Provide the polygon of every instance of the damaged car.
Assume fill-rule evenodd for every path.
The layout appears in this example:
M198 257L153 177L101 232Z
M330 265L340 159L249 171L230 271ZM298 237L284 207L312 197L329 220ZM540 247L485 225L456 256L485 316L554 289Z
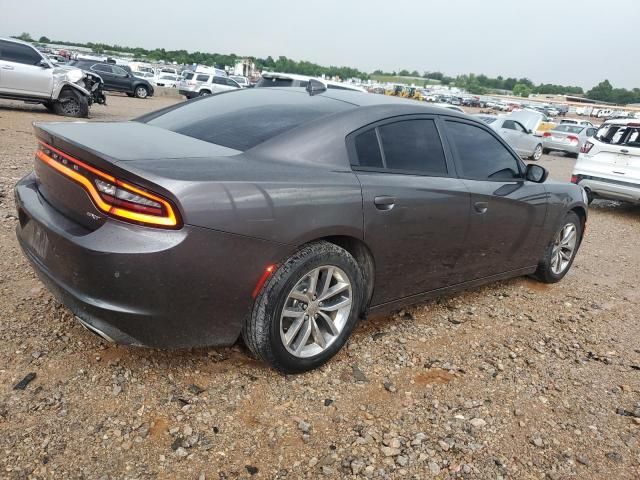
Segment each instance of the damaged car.
M105 104L106 100L103 91L103 80L99 75L69 66L54 66L49 59L28 43L14 39L0 38L0 98L14 100L21 100L27 103L39 103L44 105L48 110L60 115L72 117L87 117L92 103Z

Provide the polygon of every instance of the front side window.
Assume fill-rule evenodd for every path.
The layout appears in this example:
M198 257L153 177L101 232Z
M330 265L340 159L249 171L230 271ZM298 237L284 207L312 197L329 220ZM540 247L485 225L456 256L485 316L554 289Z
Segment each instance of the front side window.
M512 180L521 177L519 162L509 151L506 147L491 134L483 129L473 125L451 121L446 121L449 141L456 150L463 176L467 178L479 179L504 180Z
M107 65L97 64L93 66L90 69L98 72L108 73L112 73L112 69L111 66Z
M0 41L0 59L10 62L18 63L28 65L38 65L42 60L40 54L29 46L5 41Z
M414 120L406 120L379 126L358 135L355 139L355 147L359 167L385 168L389 170L435 175L447 175L447 168L443 148L434 121L429 119L418 119Z
M127 72L123 69L121 68L116 66L112 66L112 70L114 74L121 76L126 76L127 74Z

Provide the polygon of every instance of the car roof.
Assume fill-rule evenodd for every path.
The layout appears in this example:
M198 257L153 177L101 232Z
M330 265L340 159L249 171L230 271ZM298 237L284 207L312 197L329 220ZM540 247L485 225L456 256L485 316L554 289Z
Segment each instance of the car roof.
M0 40L8 42L16 43L21 44L35 48L31 43L23 41L18 39L5 37L0 37Z
M317 80L328 85L332 85L349 89L356 91L366 92L365 88L358 87L347 83L334 81L320 78L316 77L294 74L275 72L263 72L261 77L268 78L275 78L288 79L302 81L308 81L312 79Z

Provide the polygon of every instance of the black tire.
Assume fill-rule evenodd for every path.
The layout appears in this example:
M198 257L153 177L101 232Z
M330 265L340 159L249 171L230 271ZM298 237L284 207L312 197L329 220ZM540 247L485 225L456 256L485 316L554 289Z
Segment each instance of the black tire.
M59 115L78 118L84 118L88 117L89 107L87 98L79 92L71 89L64 89L60 94L58 100L53 103L53 112Z
M133 98L134 96L134 94L130 92L126 92L126 95L129 97Z
M269 278L256 298L251 316L246 320L242 333L245 344L256 357L284 373L299 373L319 367L326 362L338 352L347 340L355 324L362 309L363 294L365 291L362 271L355 259L345 250L329 242L321 241L304 246L283 262ZM312 270L325 265L336 266L346 274L351 284L352 300L348 318L342 330L331 344L323 351L313 356L302 358L289 353L281 339L280 332L281 314L289 294L296 284Z
M43 105L50 113L54 113L54 103L49 101L48 102L44 102Z
M570 211L566 215L560 226L556 231L552 239L549 243L534 275L535 278L544 283L555 283L560 281L570 269L579 248L582 237L582 223L576 212ZM568 264L560 273L553 272L551 267L554 245L559 234L570 222L576 226L576 244Z
M207 90L201 90L198 95L201 96L206 96L211 95L211 91Z
M141 99L145 99L149 96L149 91L147 87L143 85L138 85L134 87L134 96L137 98Z
M550 150L546 148L543 148L543 154L549 154L550 152Z

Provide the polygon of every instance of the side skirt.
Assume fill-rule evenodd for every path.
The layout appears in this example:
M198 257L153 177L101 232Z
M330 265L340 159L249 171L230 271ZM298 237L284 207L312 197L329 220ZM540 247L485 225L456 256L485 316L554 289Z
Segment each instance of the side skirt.
M416 304L441 296L471 288L501 280L511 278L532 274L536 271L538 265L527 267L469 281L418 294L413 295L389 302L369 307L366 315L377 315L389 312L410 305Z

